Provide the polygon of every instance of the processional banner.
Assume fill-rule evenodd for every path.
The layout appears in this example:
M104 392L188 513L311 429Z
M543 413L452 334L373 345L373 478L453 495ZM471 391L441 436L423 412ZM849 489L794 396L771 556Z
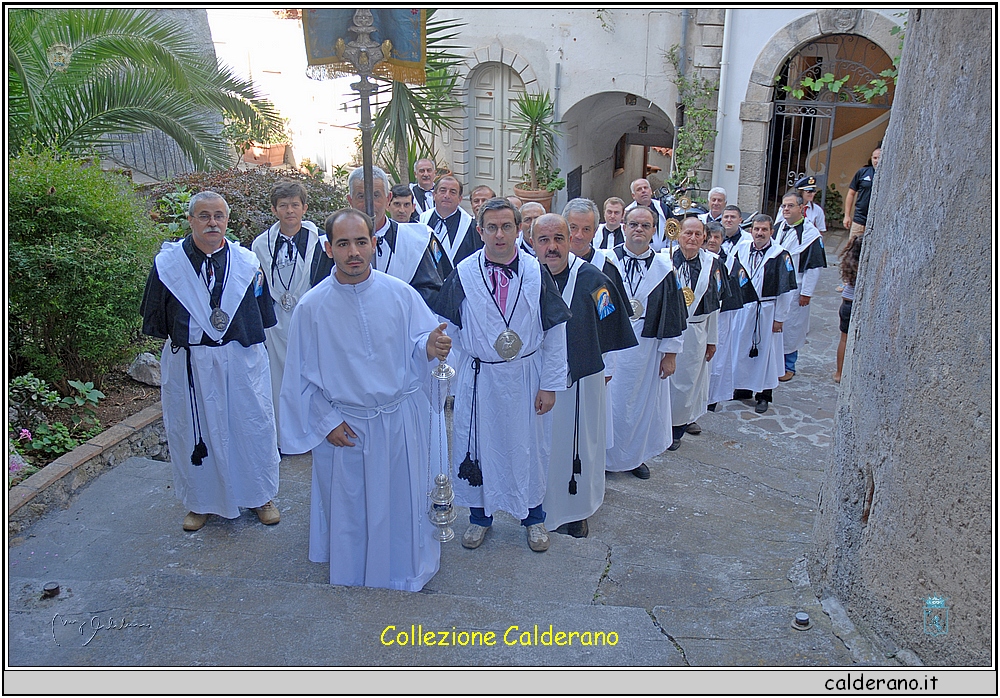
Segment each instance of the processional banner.
M375 30L370 35L373 41L380 44L387 40L392 43L389 58L378 63L373 70L374 74L384 78L411 84L425 84L426 42L426 9L384 9L375 8L371 10ZM357 74L357 70L342 57L345 46L357 37L356 33L348 31L354 22L356 9L306 9L303 13L303 25L308 65L313 66L326 66L336 74L349 76Z

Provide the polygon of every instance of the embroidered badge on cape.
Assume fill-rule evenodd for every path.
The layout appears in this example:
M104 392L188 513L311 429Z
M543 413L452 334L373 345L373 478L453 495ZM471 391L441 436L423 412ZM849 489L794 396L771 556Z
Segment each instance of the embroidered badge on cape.
M612 313L616 309L611 300L610 294L606 286L602 286L591 293L600 320L602 320Z
M254 294L255 297L260 297L263 291L263 281L264 277L263 274L262 269L258 268L257 272L255 274L253 282Z
M787 271L792 272L794 271L794 269L790 256L786 255L785 258L785 264Z
M749 277L745 269L741 268L739 272L739 286L742 287L749 282Z

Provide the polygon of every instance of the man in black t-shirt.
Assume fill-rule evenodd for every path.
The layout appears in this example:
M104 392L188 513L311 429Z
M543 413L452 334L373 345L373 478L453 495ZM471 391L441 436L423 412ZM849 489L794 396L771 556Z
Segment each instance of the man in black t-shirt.
M870 201L872 184L881 153L880 145L872 153L870 163L858 170L850 184L844 210L844 227L850 229L849 240L865 232Z

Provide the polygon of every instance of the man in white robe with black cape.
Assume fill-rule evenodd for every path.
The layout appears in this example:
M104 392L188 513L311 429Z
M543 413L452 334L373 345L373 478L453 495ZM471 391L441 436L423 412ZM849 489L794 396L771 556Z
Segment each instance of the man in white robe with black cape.
M485 247L461 261L442 286L434 310L450 322L448 330L456 344L453 463L455 503L470 508L470 525L461 539L464 548L479 548L492 525L494 511L504 510L522 522L531 550L543 553L549 546L543 507L551 442L551 410L556 400L556 391L565 391L567 370L565 323L571 315L550 274L535 258L518 249L515 212L508 200L496 198L486 201L480 209L478 230Z
M531 233L532 243L540 261L547 266L573 315L566 324L568 368L567 388L552 410L552 450L548 470L548 484L544 501L546 519L556 532L586 538L589 530L587 519L594 514L603 502L605 487L607 417L606 382L612 379L611 369L605 365L602 355L637 345L624 300L610 280L598 268L570 252L569 229L563 217L555 214L544 214L535 221Z
M735 247L742 240L753 241L749 232L742 229L742 213L737 205L727 205L722 214L723 237L719 257L724 264L729 284L729 296L723 300L718 319L718 333L715 354L712 359L708 401L708 411L714 411L718 402L731 400L734 388L733 383L734 346L732 330L742 304L740 279L747 276L735 254Z
M386 212L392 199L388 176L380 167L372 167L375 242L372 264L373 268L395 277L412 286L429 306L440 288L443 281L433 257L441 252L439 243L427 226L420 223L398 223L387 216ZM348 179L348 204L355 209L364 212L365 202L364 169L360 167L352 171ZM333 265L333 259L324 255L325 259L314 281L314 285L329 275Z
M686 326L686 307L669 255L655 252L649 244L656 230L656 213L647 207L637 206L627 212L625 218L626 242L614 248L614 260L620 271L629 294L632 326L639 346L612 354L614 377L609 386L612 397L614 440L607 453L607 470L613 472L631 471L639 479L648 479L651 474L645 461L664 452L672 442L669 379L676 369L676 355L683 347L682 333Z
M307 210L307 191L300 182L283 180L274 185L270 193L271 211L278 220L254 240L251 247L267 277L270 293L274 301L274 308L277 324L265 330L266 339L265 344L269 359L273 404L280 448L280 420L279 397L286 353L288 329L294 308L298 301L311 287L310 273L317 253L325 257L315 224L302 218Z
M772 240L773 224L771 217L765 214L758 214L752 218L751 241L741 241L733 251L746 273L746 277L741 277L741 292L744 305L733 327L734 356L734 399L756 399L755 412L761 414L766 412L773 397L773 388L777 386L784 361L783 328L796 287L795 271L790 255L776 242Z
M451 340L414 289L397 279L371 268L373 224L364 213L346 208L330 216L326 223L328 250L335 258L335 271L301 299L293 315L281 399L283 441L298 452L312 451L312 488L310 512L309 560L330 563L330 583L419 591L439 568L440 547L428 518L430 405L428 393L432 358L446 359Z
M182 525L185 531L201 530L211 513L229 519L240 517L240 507L254 509L262 524L277 524L281 516L272 501L278 490L279 464L265 330L276 322L267 280L254 253L224 238L230 212L227 202L216 192L201 192L190 198L188 218L192 234L180 241L163 243L146 283L141 309L144 334L166 339L161 358L163 419L170 449L175 494L189 510Z
M429 227L440 244L439 254L435 254L435 261L442 279L446 279L459 262L483 247L483 241L477 233L476 220L460 206L462 199L463 185L452 175L444 175L434 185L434 207L421 212L419 222Z
M822 235L813 223L804 216L804 200L800 192L792 190L783 197L781 209L783 219L774 232L774 240L790 254L795 271L797 288L793 293L789 313L783 329L784 355L784 374L778 378L782 383L790 380L795 374L798 351L804 346L809 327L810 303L821 269L827 266Z
M705 224L698 215L689 215L683 220L672 260L687 306L687 326L683 334L683 347L676 360L676 370L670 381L673 443L667 449L672 451L677 449L685 432L707 409L711 361L715 353L718 334L718 317L722 302L729 294L728 280L724 277L724 267L717 256L701 247L705 237Z

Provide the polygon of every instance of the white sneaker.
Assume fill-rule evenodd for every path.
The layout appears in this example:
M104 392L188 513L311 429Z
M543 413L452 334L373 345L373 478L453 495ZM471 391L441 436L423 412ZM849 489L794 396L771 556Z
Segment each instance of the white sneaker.
M478 548L483 542L490 527L486 527L471 523L462 538L462 544L464 548L471 549Z
M528 544L530 549L536 552L545 552L549 547L550 541L543 523L538 523L526 527Z

